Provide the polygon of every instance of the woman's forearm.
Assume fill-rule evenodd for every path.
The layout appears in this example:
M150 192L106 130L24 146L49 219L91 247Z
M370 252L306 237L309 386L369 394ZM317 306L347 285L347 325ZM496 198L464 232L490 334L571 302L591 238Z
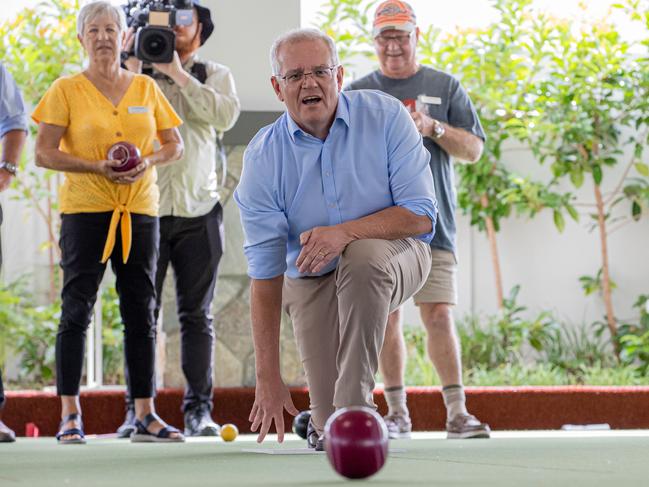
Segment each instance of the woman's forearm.
M79 173L99 173L100 167L97 161L91 161L63 152L58 149L48 148L39 148L37 144L35 158L35 162L37 166L57 171L61 171Z

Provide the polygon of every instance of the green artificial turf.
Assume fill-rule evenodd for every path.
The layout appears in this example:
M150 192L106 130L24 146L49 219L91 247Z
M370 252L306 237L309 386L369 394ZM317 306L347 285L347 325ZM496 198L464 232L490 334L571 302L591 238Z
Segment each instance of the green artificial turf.
M267 441L261 446L251 441L223 442L219 439L192 441L182 444L132 444L127 440L105 439L89 439L86 446L60 446L51 438L28 439L20 438L15 444L0 444L0 486L84 486L155 486L196 486L207 487L219 485L237 486L262 485L330 486L348 482L331 469L325 454L297 455L264 455L241 452L243 448L302 448L306 443L301 440L290 440L281 445ZM584 485L614 487L645 485L648 471L649 436L629 437L610 437L584 438L499 438L487 440L414 439L390 442L392 449L406 450L391 454L385 466L379 473L361 483L385 485L478 486L520 487L525 486L576 487Z

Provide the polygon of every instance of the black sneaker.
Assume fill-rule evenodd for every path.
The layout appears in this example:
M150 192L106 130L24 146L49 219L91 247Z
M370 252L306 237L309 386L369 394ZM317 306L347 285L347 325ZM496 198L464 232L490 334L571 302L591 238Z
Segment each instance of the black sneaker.
M133 433L135 432L136 428L135 422L136 418L134 408L128 406L126 413L125 419L123 423L117 430L117 438L130 438Z
M201 404L199 405L187 410L184 415L185 430L184 432L185 436L218 436L220 432L220 427L211 417L209 405L205 404Z
M324 451L324 435L319 435L312 423L310 419L307 428L307 447L316 451Z

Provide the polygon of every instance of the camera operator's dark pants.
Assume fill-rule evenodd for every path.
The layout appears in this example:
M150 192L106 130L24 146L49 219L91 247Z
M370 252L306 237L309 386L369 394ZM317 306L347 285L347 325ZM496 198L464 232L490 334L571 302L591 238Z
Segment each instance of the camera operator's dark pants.
M164 216L160 218L160 254L157 266L156 282L157 298L155 314L157 320L161 306L163 286L168 267L171 263L175 277L177 310L181 329L181 355L182 369L187 382L182 409L186 411L202 404L207 404L212 409L212 381L214 334L211 306L213 300L219 262L223 253L223 208L218 202L209 213L200 217L188 218L172 216ZM127 406L133 405L127 396Z
M112 212L98 213L64 214L62 218L60 244L62 254L61 265L63 270L62 309L56 344L57 390L59 395L78 395L82 371L86 331L90 321L99 286L107 265L100 262ZM155 273L158 254L159 224L158 218L139 214L131 214L132 224L132 245L128 261L125 265L122 260L122 242L118 237L110 259L112 269L116 277L116 290L119 297L121 317L124 324L126 362L131 372L130 393L133 398L149 398L154 396L155 329Z

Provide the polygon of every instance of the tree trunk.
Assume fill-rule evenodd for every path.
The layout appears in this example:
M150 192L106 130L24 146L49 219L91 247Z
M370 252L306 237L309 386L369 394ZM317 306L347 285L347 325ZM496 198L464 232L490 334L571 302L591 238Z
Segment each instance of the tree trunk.
M497 305L499 310L503 310L503 289L501 271L498 252L495 227L492 218L488 214L485 218L487 236L490 246L491 255L496 289ZM488 208L488 199L486 194L481 195L481 204L483 208Z
M600 237L602 266L602 291L606 314L607 324L615 347L616 355L619 355L619 348L616 340L617 332L617 325L613 308L609 267L607 241L607 235L604 204L600 186L594 183L594 191L596 203L598 225Z

